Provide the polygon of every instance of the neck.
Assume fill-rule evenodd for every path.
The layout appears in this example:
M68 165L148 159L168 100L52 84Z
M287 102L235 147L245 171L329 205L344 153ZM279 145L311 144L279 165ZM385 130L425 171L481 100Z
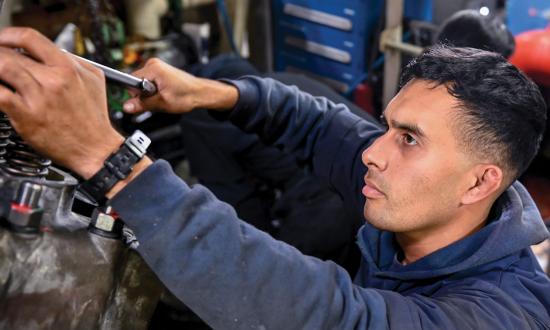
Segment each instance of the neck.
M466 237L476 232L482 228L487 220L490 208L488 208L482 212L470 210L465 210L463 214L448 221L441 222L434 226L409 232L396 233L396 239L403 251L404 255L403 264L409 264L415 262L423 257Z

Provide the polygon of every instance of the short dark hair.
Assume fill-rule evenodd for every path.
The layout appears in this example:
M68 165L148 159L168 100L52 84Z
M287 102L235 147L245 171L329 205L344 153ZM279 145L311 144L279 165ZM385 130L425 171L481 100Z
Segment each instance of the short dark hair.
M414 78L432 82L436 85L445 85L450 94L458 100L459 104L456 121L453 125L457 137L467 151L496 162L500 166L509 173L510 183L525 171L538 152L545 128L546 116L546 107L545 102L537 85L499 54L472 48L454 48L441 45L436 45L427 49L418 57L410 62L404 70L401 80L402 87Z
M482 15L477 10L462 10L457 12L442 23L441 28L436 38L439 43L444 43L450 46L459 47L471 47L499 53L507 58L512 54L515 48L515 41L513 36L504 23L497 17L486 16Z

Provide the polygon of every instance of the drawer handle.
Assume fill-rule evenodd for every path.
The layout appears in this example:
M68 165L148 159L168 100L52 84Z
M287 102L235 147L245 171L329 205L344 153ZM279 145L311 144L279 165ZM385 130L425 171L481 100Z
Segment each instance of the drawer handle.
M314 54L328 58L332 60L347 64L351 62L351 56L348 52L332 47L299 38L293 37L285 37L285 43L289 45L306 51Z
M285 4L283 11L285 14L320 24L347 31L351 31L352 27L352 23L351 20L335 15L326 13L321 11L315 10L300 6L292 4Z

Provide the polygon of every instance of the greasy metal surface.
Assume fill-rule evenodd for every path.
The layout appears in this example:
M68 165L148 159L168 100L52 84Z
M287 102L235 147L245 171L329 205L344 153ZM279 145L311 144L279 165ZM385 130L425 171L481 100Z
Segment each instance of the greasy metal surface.
M120 263L122 266L116 273L118 277L117 285L113 294L110 298L110 302L107 306L102 318L101 329L146 329L164 288L158 279L135 251L131 250L126 250L127 252L122 255Z
M145 329L160 296L161 286L159 282L136 253L126 248L121 241L92 234L86 230L89 219L71 212L76 180L65 173L52 168L49 178L32 180L0 174L0 216L5 217L21 183L27 180L43 185L43 191L39 204L44 210L41 226L46 228L45 232L38 234L19 234L0 226L0 329Z
M51 166L47 178L29 178L13 176L6 173L0 168L0 217L5 217L9 212L11 202L16 198L19 187L23 182L32 182L43 186L42 196L38 204L44 211L42 222L42 226L50 228L54 230L71 231L86 228L88 224L89 220L71 212L71 209L77 183L76 179L68 174Z

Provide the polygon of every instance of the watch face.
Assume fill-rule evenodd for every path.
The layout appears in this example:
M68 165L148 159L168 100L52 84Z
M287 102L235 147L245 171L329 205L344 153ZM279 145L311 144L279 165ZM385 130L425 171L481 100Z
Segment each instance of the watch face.
M151 143L151 140L142 132L138 130L136 130L132 135L126 139L125 144L141 159L145 154L147 149Z

